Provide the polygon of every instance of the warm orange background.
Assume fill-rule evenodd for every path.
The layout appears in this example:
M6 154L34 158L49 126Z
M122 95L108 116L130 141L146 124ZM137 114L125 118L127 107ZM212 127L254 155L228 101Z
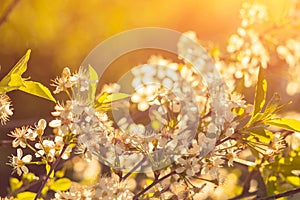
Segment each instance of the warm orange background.
M28 1L20 0L8 17L6 22L0 26L0 63L1 67L0 78L7 73L22 55L30 48L32 52L28 71L26 75L49 86L51 80L62 71L63 67L68 66L73 70L77 69L83 60L94 47L102 41L119 32L140 27L161 27L173 29L182 32L190 30L194 30L202 41L211 41L224 49L228 38L236 29L240 22L239 17L239 9L243 0L163 0L85 0L34 0ZM16 126L28 124L40 118L49 118L54 105L48 101L19 92L13 92L9 94L12 98L14 106L14 115L11 121L5 129L1 127L0 138L4 138L8 130ZM291 0L271 0L253 1L249 2L259 2L267 5L272 17L276 19L284 18L290 6ZM11 170L2 164L7 162L7 151L1 147L0 169ZM7 177L9 174L0 174L0 196L5 190ZM1 0L0 7L0 17L10 4L13 0Z

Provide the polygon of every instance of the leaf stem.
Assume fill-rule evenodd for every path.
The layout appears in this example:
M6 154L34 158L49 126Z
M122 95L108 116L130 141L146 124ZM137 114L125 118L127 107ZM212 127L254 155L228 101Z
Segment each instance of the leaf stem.
M35 148L28 143L26 143L27 147L29 147L29 149L30 149L35 153L39 155L41 157L45 157L39 153Z

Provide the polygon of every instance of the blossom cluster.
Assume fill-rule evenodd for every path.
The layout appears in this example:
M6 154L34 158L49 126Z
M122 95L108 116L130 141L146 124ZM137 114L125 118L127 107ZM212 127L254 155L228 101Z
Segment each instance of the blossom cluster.
M270 15L270 11L264 5L255 3L255 4L244 2L241 7L240 14L241 23L236 32L229 37L226 53L215 56L216 64L224 76L224 79L229 82L232 87L235 88L236 80L243 80L245 87L249 87L254 86L257 80L258 71L260 66L264 68L273 67L275 61L270 62L271 57L275 54L286 63L287 70L287 74L289 81L286 86L286 93L292 96L299 92L299 81L297 78L299 67L299 37L297 33L300 20L299 19L299 9L297 1L294 3L288 16L287 19L278 19L277 21ZM288 33L287 39L282 38L282 33ZM283 64L277 60L278 66Z
M12 147L16 149L16 155L12 155L8 163L21 178L21 186L14 186L8 198L18 190L22 191L22 183L30 183L23 188L28 188L31 183L41 183L40 189L34 194L36 199L40 197L59 199L137 199L141 198L186 199L207 199L206 191L214 191L227 181L224 174L229 173L225 169L241 166L251 171L241 195L257 197L266 196L270 193L259 194L258 184L263 184L273 189L280 186L274 185L274 177L279 179L290 187L297 185L295 181L297 169L288 172L285 165L297 163L299 156L299 142L300 122L277 114L283 107L277 93L267 102L267 81L264 76L264 71L269 65L271 59L269 50L265 45L265 38L255 30L255 26L267 22L269 18L266 8L260 5L244 3L241 10L241 25L235 34L230 37L225 59L221 56L212 59L206 49L201 46L194 32L184 33L179 39L177 46L180 61L178 63L159 56L152 56L146 63L133 67L125 76L127 89L131 86L131 90L125 91L121 80L117 83L105 84L97 95L98 75L91 66L79 68L78 72L72 73L68 67L64 68L61 75L53 80L54 94L64 93L68 98L63 101L56 101L52 115L54 119L49 122L43 119L39 120L36 125L17 128L7 135L12 138ZM287 87L289 94L293 94L300 90L298 79L293 76L300 60L298 39L292 38L276 46L276 54L288 64L291 81ZM60 162L76 171L81 162L78 158L78 154L83 154L85 160L98 160L109 168L108 175L99 174L99 168L88 173L93 175L92 181L79 176L82 182L63 178L65 168L58 167ZM5 94L0 94L0 114L1 124L5 124L13 113L9 97ZM256 85L253 104L245 101L242 91L237 90L238 80L243 79L246 87ZM30 165L45 165L47 175L27 182L23 180L30 175ZM265 180L250 187L253 173L257 173ZM46 126L52 129L52 133L46 134ZM81 165L81 171L91 169Z
M12 106L11 103L9 96L5 94L1 94L0 97L0 120L2 125L4 125L9 119L9 117L13 115L13 111L11 110L13 110L11 106Z

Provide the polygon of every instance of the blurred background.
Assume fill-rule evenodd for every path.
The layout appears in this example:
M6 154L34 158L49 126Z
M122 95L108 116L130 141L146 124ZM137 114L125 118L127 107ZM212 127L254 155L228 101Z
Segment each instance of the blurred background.
M40 82L49 87L52 80L61 73L62 69L67 66L74 70L78 69L83 60L96 45L113 35L123 31L141 27L160 27L172 29L182 32L191 30L196 32L200 40L209 43L217 44L221 49L225 49L229 36L235 32L240 23L239 12L243 0L212 0L208 1L194 0L181 1L177 0L156 0L148 1L120 0L90 0L86 1L78 0L0 0L0 36L0 80L25 53L28 48L32 50L27 72L24 77L30 76L32 80ZM52 119L50 114L54 106L52 102L17 91L8 94L12 99L14 110L14 114L7 126L0 127L0 140L9 139L6 135L10 130L23 125L32 125L41 118ZM7 146L0 146L0 197L5 195L11 168L3 164L8 161L7 156L16 152ZM257 2L267 5L269 11L274 20L285 17L288 13L292 0L263 0L247 2ZM135 66L129 59L125 59L117 63L118 67ZM286 97L283 101L292 100L292 97ZM114 76L106 79L106 81L110 80L114 80ZM9 11L6 18L2 17Z

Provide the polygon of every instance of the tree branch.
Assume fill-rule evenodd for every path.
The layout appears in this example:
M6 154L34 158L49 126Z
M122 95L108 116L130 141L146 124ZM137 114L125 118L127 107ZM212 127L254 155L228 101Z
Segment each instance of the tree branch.
M4 12L0 19L0 26L4 24L7 20L8 16L10 15L13 10L17 5L20 1L21 0L13 0L13 1Z
M260 200L269 200L278 199L278 198L291 196L295 194L300 193L300 187L293 189L285 192L270 196L261 198L258 199Z
M173 175L177 172L173 171L168 174L164 176L159 179L155 179L153 182L140 192L136 194L133 198L133 200L138 200L138 198L154 186L160 182Z
M44 179L34 199L35 200L37 200L41 195L43 189L46 184L52 173L56 168L60 160L66 149L68 145L64 145L62 150L60 154L55 161L51 167L45 179L45 181Z
M145 162L147 158L145 154L143 158L139 163L136 164L136 166L134 166L124 177L123 176L121 180L126 180L134 171L135 173L135 170L139 167Z

